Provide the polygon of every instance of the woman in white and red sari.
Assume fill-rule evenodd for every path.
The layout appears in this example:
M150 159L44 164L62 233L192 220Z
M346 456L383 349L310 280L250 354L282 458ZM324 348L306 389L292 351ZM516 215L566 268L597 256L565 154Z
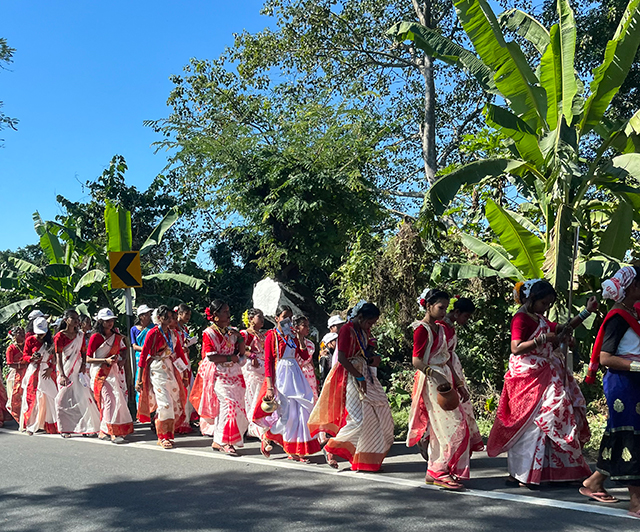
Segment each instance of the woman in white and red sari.
M79 331L80 321L77 312L71 308L64 312L59 330L54 338L54 346L57 360L58 392L56 398L56 408L58 429L63 437L68 438L72 434L90 435L99 433L100 427L100 414L91 390L89 378L86 374L86 355L84 337L84 333Z
M456 326L464 327L472 316L475 310L475 305L471 299L456 296L452 310L446 314L442 320L437 320L437 323L443 327L448 350L450 354L451 367L458 380L456 385L459 393L463 399L460 404L462 410L466 417L470 432L471 442L471 451L476 452L484 450L484 444L478 428L473 409L473 403L469 400L470 394L460 359L456 351L458 340Z
M194 432L190 424L198 421L198 415L188 399L190 393L194 382L194 378L191 361L192 360L191 351L191 347L197 343L197 338L191 335L188 325L191 319L192 311L189 305L182 303L173 308L177 315L177 319L175 331L181 343L184 354L184 360L188 367L185 379L187 391L187 401L185 407L185 422L180 426L176 428L176 432L183 434Z
M390 449L394 439L394 425L387 397L373 369L380 363L380 357L371 353L375 342L371 334L371 328L379 319L380 311L374 304L360 301L349 314L349 321L340 329L337 346L338 362L331 370L324 384L318 401L309 420L309 426L312 436L324 432L332 436L324 447L325 456L329 466L338 469L338 464L333 455L349 460L353 471L379 472L383 461Z
M458 481L468 479L470 475L471 435L468 419L462 405L470 398L459 371L455 371L444 327L437 322L445 317L450 298L447 292L436 289L424 291L418 300L421 310L425 312L423 320L414 322L414 344L412 362L416 369L408 429L407 446L412 446L420 443L423 448L428 448L427 459L428 464L424 482L449 490L464 490L464 485ZM439 387L452 388L449 394L457 394L463 400L452 409L445 410L438 402ZM483 448L481 439L478 447Z
M246 329L241 331L241 333L245 341L246 362L242 367L242 371L246 387L245 396L245 409L248 419L255 409L260 390L264 381L265 370L264 349L265 335L261 330L264 324L264 316L262 311L256 308L252 308L247 311L243 317ZM248 435L257 438L261 440L264 433L264 428L249 420Z
M549 321L544 315L556 300L556 292L548 281L535 279L515 286L516 301L522 305L511 321L511 354L497 413L487 444L487 453L491 458L508 451L508 485L538 485L542 482L559 482L583 480L592 473L582 454L582 447L591 436L586 419L586 402L572 374L567 372L562 351L556 347L562 342L569 341L571 330L580 325L597 307L597 300L591 297L586 308L565 327Z
M137 417L140 422L147 423L151 421L151 414L155 412L155 425L158 442L164 449L173 449L176 429L183 426L186 421L185 409L187 398L185 382L188 377L188 369L181 343L175 331L177 324L177 317L175 312L165 305L161 305L156 311L157 325L148 332L145 339L139 362L140 371L136 387L140 394Z
M200 427L202 434L213 437L212 449L233 456L238 455L235 447L242 447L244 434L249 426L245 408L245 386L241 365L244 360L245 345L243 336L237 330L229 328L230 320L230 309L226 302L215 299L205 311L207 318L212 324L203 332L202 359L190 396L190 401L200 416Z
M318 439L311 435L308 425L308 421L314 405L314 397L313 392L297 360L298 356L304 360L309 357L308 349L299 347L294 340L291 322L292 311L290 307L284 306L277 310L276 327L267 332L265 339L265 381L261 390L253 415L254 422L267 429L262 444L261 451L266 458L270 455L269 442L273 441L279 444L289 456L289 459L308 463L307 456L317 453L321 448ZM277 401L277 409L269 414L262 409L262 401Z
M9 335L12 340L6 351L6 362L10 369L8 373L6 382L7 386L7 409L15 420L19 424L22 399L22 381L29 364L23 360L23 353L25 342L25 329L17 325L10 330Z
M57 389L55 379L55 361L53 349L53 342L46 318L38 317L32 322L33 334L26 339L23 360L29 364L22 381L23 389L20 422L20 430L25 431L30 435L42 429L49 434L58 434L56 419L55 398L57 394Z
M293 330L297 346L301 352L307 351L308 357L303 359L296 354L296 358L313 392L314 398L314 405L318 399L318 381L315 372L315 368L313 360L313 356L315 352L315 346L313 342L307 338L310 333L310 327L309 320L306 316L296 315L292 319Z
M122 337L115 329L115 316L110 309L104 308L99 311L93 333L90 337L86 360L90 367L91 385L101 418L99 438L105 440L111 439L113 443L122 443L127 435L133 433L133 421L128 406L128 396L123 366L125 360L123 354L126 348Z

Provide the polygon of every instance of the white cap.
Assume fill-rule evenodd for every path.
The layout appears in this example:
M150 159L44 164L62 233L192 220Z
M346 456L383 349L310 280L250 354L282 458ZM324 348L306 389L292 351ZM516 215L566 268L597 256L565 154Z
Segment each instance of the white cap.
M41 311L37 309L29 313L28 318L30 320L34 320L37 318L46 317L46 315Z
M138 317L145 313L152 312L154 309L151 308L145 304L143 304L137 308L136 314Z
M338 338L338 334L336 333L331 332L326 334L325 334L323 338L322 337L322 342L326 345L332 341L336 340Z
M35 334L45 334L48 332L49 328L47 320L43 317L37 317L34 321L33 326L33 330Z
M334 315L329 318L328 322L328 326L329 328L333 326L343 324L347 322L339 315Z
M98 311L97 318L98 320L107 321L111 319L115 319L116 317L112 311L108 308L104 308Z

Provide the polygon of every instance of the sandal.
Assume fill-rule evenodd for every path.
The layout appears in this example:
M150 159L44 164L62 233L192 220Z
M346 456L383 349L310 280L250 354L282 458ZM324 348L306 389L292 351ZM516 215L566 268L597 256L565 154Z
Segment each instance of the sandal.
M589 488L582 486L579 490L580 494L601 503L611 504L620 502L618 501L620 500L613 496L603 489L601 491L595 492Z
M173 443L170 440L164 439L157 441L157 445L161 446L164 449L173 449L174 447Z
M61 433L61 436L66 439L71 437L71 434L69 433Z
M98 436L98 439L103 440L110 440L110 437L106 434L104 432L100 432Z
M465 490L464 485L456 481L449 475L444 475L441 477L433 479L433 485L437 486L443 489L453 491L461 491Z
M229 444L225 444L221 446L218 444L214 442L213 444L212 442L212 449L218 451L222 452L227 455L232 456L239 456L239 455L236 450L233 446Z
M261 442L261 446L260 450L262 455L269 460L270 456L270 452L272 449L271 445L268 444L268 440L262 438Z
M339 467L338 462L334 459L333 454L327 451L326 448L323 448L323 453L325 457L327 464L334 469L338 469Z
M306 464L311 464L311 460L306 457L301 455L297 455L294 459L297 459L298 462Z

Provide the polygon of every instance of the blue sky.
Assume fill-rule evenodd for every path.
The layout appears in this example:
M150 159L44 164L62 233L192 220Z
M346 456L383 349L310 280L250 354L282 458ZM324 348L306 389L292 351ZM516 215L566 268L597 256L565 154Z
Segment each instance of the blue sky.
M143 120L162 118L168 114L166 100L172 87L168 76L180 73L191 57L214 58L233 42L233 34L246 30L256 32L270 24L270 19L259 15L263 0L118 1L43 1L15 0L3 3L0 33L16 51L13 64L8 71L0 71L0 95L6 115L19 119L18 132L3 130L0 137L5 139L4 148L0 148L0 181L4 204L0 212L0 250L14 249L37 241L31 216L37 209L44 219L51 219L60 212L55 199L58 193L74 201L85 199L81 184L99 176L115 154L122 154L128 163L127 182L144 190L166 164L166 154L155 154L151 145L158 137L142 124Z

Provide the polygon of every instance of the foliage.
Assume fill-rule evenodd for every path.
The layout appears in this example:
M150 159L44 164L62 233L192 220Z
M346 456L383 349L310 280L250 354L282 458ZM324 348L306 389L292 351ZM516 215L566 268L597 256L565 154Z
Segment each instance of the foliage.
M429 191L435 213L443 213L462 185L477 184L477 189L507 178L511 189L496 202L486 199L485 217L501 245L489 234L483 244L462 234L463 243L476 253L489 259L492 269L462 270L461 265L447 270L452 274L487 275L512 278L538 277L543 270L564 300L571 284L572 238L573 228L579 225L582 239L592 245L581 248L580 264L595 259L621 261L629 247L628 239L639 199L640 155L636 152L634 122L612 122L605 114L605 110L624 81L640 43L640 26L637 0L630 1L614 36L609 42L604 62L595 70L589 93L583 94L584 83L574 73L576 27L573 11L566 0L557 1L558 21L549 31L528 16L512 11L496 17L484 0L459 0L454 3L464 29L473 44L477 55L492 72L494 82L507 107L488 104L485 109L486 122L509 138L510 158L502 157L477 161L442 176ZM539 65L528 63L520 46L514 41L506 41L499 22L511 30L516 30L533 44ZM421 39L431 46L441 42L439 37L413 24L398 27L397 39L413 39L417 46L425 46L414 36L420 32ZM602 137L591 160L585 148L595 132ZM591 231L597 216L605 218L606 233ZM584 279L581 289L592 289L594 279ZM508 202L515 207L510 210L504 207ZM620 154L611 153L613 147Z

